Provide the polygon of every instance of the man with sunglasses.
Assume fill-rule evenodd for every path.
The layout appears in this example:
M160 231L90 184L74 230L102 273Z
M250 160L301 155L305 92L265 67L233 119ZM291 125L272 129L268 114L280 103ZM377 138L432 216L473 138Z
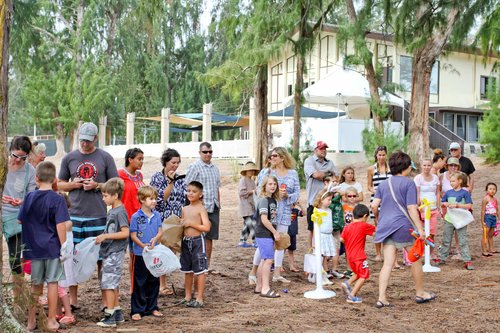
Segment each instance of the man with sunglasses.
M306 183L306 189L308 206L307 211L307 216L309 235L309 244L311 247L312 243L313 223L311 219L312 213L314 208L313 203L316 196L324 187L323 180L326 177L338 177L338 172L332 160L326 159L328 145L322 141L318 141L316 144L312 155L307 158L304 162L304 172L307 180Z
M206 251L208 259L208 265L210 268L213 240L218 240L219 236L219 214L221 205L220 202L220 190L219 190L221 183L220 172L217 166L211 162L213 154L212 145L208 142L202 142L199 147L199 151L200 159L188 166L186 173L185 183L188 184L193 181L199 181L203 186L203 202L208 214L211 225L211 230L206 235Z
M475 169L474 165L470 159L466 157L461 154L462 150L460 144L457 142L451 142L449 148L450 157L454 157L458 159L460 164L460 171L465 173L468 177L468 183L469 185L468 190L471 194L474 186L474 175Z
M73 234L74 244L79 243L88 237L96 237L104 232L106 224L107 208L101 197L100 187L111 178L118 177L118 173L114 160L110 154L96 147L98 130L95 124L89 122L81 125L79 129L79 148L69 153L62 159L59 173L58 188L63 191L68 192L71 203L69 210L73 228ZM77 284L69 287L72 307L78 310L77 289Z

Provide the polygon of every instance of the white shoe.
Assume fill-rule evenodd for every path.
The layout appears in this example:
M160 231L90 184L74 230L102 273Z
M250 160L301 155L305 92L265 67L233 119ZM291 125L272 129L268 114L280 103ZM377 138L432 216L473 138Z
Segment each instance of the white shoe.
M249 285L256 285L257 283L257 277L254 275L248 275L248 279Z
M281 276L273 276L272 282L273 282L290 283L291 281Z

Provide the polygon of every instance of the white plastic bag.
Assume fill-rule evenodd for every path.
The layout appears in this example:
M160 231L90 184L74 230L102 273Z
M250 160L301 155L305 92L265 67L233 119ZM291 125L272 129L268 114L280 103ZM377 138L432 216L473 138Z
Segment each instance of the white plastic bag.
M316 263L315 254L313 253L306 253L304 256L304 272L316 274Z
M472 213L468 210L461 208L449 208L447 209L447 213L445 216L445 220L453 224L456 229L460 229L466 226L471 223L474 219Z
M76 282L81 283L85 282L90 279L93 274L96 267L96 264L99 258L100 244L95 244L96 237L91 237L85 239L80 243L75 246L73 258L74 276Z
M148 269L153 276L158 277L163 275L172 273L181 267L179 259L176 256L170 249L163 245L159 244L152 249L145 247L143 251L143 259L147 269Z

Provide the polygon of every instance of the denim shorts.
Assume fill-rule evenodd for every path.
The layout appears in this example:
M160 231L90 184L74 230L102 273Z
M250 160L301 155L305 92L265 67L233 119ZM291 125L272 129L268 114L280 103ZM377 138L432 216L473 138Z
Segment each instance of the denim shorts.
M484 219L485 223L487 228L495 228L497 224L497 217L494 215L489 214L485 214Z
M256 240L261 257L262 260L265 260L274 259L274 240L271 238L256 238Z

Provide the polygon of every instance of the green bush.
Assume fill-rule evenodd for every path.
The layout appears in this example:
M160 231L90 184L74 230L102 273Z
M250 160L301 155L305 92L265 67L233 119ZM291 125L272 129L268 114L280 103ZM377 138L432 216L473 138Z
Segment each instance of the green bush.
M500 84L493 85L490 85L488 90L489 92L488 96L490 100L489 105L490 109L484 111L483 119L479 122L480 136L480 143L487 145L485 154L486 162L492 164L496 164L500 163L500 106ZM493 81L499 82L500 77Z
M405 151L409 140L409 136L404 136L402 140L400 133L394 131L390 129L390 124L388 123L385 127L383 133L378 132L373 129L365 128L362 133L362 140L363 148L365 155L369 161L373 161L374 153L377 147L382 146L387 146L387 155L390 156L394 151L401 150Z

